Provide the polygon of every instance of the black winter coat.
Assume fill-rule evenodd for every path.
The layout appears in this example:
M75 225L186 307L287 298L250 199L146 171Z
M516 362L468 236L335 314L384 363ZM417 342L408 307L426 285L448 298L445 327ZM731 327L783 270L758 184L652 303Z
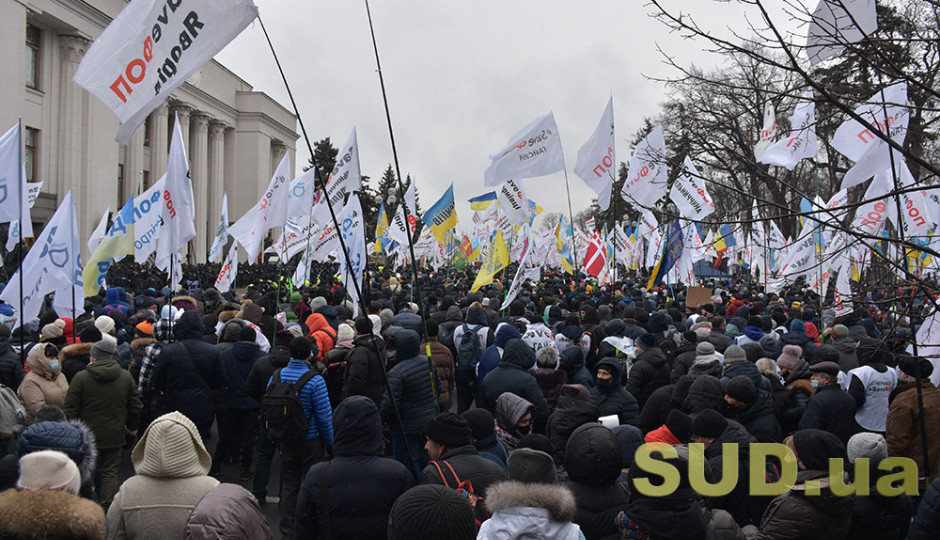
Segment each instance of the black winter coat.
M793 332L789 332L781 336L781 348L786 345L795 345L800 346L803 351L803 357L808 363L813 364L813 356L818 346L805 333Z
M19 354L13 351L8 337L2 337L0 340L0 383L16 391L25 376L23 364Z
M855 420L855 402L849 394L841 389L838 385L827 385L818 388L816 392L809 400L798 425L798 429L820 429L834 434L839 437L843 444L847 444L849 438L859 430Z
M571 435L566 451L565 466L569 479L566 485L573 493L577 502L577 510L574 522L578 524L587 539L615 539L620 537L615 520L620 511L625 510L629 502L629 490L626 485L615 483L623 468L622 446L612 431L600 425L594 424L580 427Z
M819 495L806 496L806 480L819 479L828 475L828 471L803 470L797 474L797 484L788 492L775 498L763 516L759 534L748 539L775 540L783 538L795 538L843 540L847 538L852 516L853 496L843 497L836 497L828 487L822 488Z
M782 435L778 420L773 413L773 400L771 395L763 390L757 390L757 401L745 409L737 411L736 420L746 428L748 432L754 436L758 442L767 443L778 443L782 441Z
M246 385L247 379L256 361L265 355L255 342L239 342L235 343L221 354L222 363L225 370L225 378L228 389L228 406L237 409L256 409L260 407L260 402L247 394Z
M438 413L437 399L433 392L431 377L428 370L428 357L420 355L409 358L401 359L388 373L391 394L386 390L383 395L380 411L384 420L389 423L392 431L407 434L421 434L427 420ZM435 365L431 362L435 388L440 388L440 382ZM395 400L401 420L401 426L392 411L391 398ZM401 332L398 340L406 339L400 335L418 336L409 332ZM417 349L418 344L414 343L409 349Z
M290 360L290 354L288 348L284 346L274 346L268 354L258 359L254 364L246 380L246 394L259 403L274 372L278 369L286 367Z
M893 540L907 537L911 522L913 509L911 498L904 494L893 497L886 497L877 493L876 486L879 471L871 471L871 478L870 494L866 496L857 495L853 507L851 527L848 538L863 540ZM937 534L935 529L932 534Z
M382 358L384 353L382 338L377 336L373 339L373 335L369 334L356 337L353 342L354 348L346 355L346 368L342 394L344 398L356 395L366 396L374 401L380 407L385 387L385 376Z
M589 370L584 366L584 357L583 352L579 346L570 346L562 351L560 360L562 367L567 373L568 384L579 384L584 386L589 389L595 386L595 381Z
M535 419L547 420L550 413L547 401L533 375L527 371L535 364L535 353L522 339L514 339L507 342L502 359L498 366L488 374L483 381L480 393L480 407L485 408L495 414L495 406L497 398L505 392L511 392L531 403L535 406Z
M394 460L382 457L384 449L381 424L377 408L370 398L354 396L343 401L337 408L333 416L335 429L332 461L314 464L305 476L298 498L294 530L294 539L321 538L320 504L323 499L321 489L326 485L330 528L333 538L363 539L385 538L388 525L388 516L395 499L414 485L413 477L406 467Z
M621 375L620 362L616 358L607 357L598 362L597 368L603 367L612 373L614 384L611 388L603 389L599 386L591 389L592 402L598 409L601 416L617 415L621 424L637 425L639 421L639 407L637 401L632 394L620 386Z
M562 396L559 400L557 407L548 420L547 429L547 435L551 441L554 451L554 461L559 464L564 463L565 457L565 449L570 436L577 428L585 424L597 422L600 415L598 408L590 403L565 396Z
M706 504L713 509L722 509L728 511L737 523L742 526L749 524L759 526L764 511L773 497L759 497L750 495L749 483L750 445L758 440L736 421L730 421L723 433L705 449L705 454L711 473L710 481L715 484L725 475L735 474L730 468L726 470L722 451L724 443L732 443L737 445L737 474L738 482L730 493L720 497L706 498ZM761 477L762 482L766 479Z
M213 421L214 409L209 390L223 387L225 383L224 369L221 360L220 353L216 347L202 340L203 326L199 314L194 311L188 311L181 316L174 328L175 335L178 341L163 348L157 358L152 379L153 387L157 395L163 394L159 399L159 410L161 415L174 411L179 411L197 424ZM192 356L192 361L182 348L181 343L186 346Z
M696 355L696 349L697 343L690 343L680 346L672 366L670 377L670 383L675 383L679 378L687 373L694 363Z
M446 477L446 481L432 461L421 471L418 477L418 484L432 484L447 485L455 490L458 485L450 470L443 462L446 461L453 469L460 481L470 481L476 495L485 497L485 492L491 485L507 479L506 473L493 461L479 455L477 450L472 444L447 450L437 463Z
M932 482L925 492L919 505L913 521L910 526L908 540L931 540L935 538L938 530L940 530L940 477Z
M660 348L654 347L641 353L634 361L629 372L629 377L625 386L627 391L631 393L636 398L638 405L642 408L646 401L655 390L669 383L670 367L667 363L666 357Z

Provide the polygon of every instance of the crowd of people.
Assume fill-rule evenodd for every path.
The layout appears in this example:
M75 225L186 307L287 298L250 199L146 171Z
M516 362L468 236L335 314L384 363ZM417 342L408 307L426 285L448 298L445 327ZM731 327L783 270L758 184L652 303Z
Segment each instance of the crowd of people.
M692 307L682 286L648 290L631 280L604 285L549 271L506 306L501 282L470 293L473 276L464 271L421 272L413 288L409 277L372 267L361 306L354 306L328 266L315 271L316 283L294 291L266 267L238 280L252 283L242 295L191 284L185 294L174 294L118 263L100 295L87 299L79 314L56 313L49 302L37 322L15 328L0 323L0 494L0 539L85 538L449 538L644 539L935 538L940 527L940 393L931 381L934 364L907 351L925 311L898 314L873 300L840 317L827 300L798 285L766 295L758 284L732 280L711 283L712 297ZM751 464L754 443L784 444L799 472L781 496L752 494L751 485L779 482L788 464L774 458ZM916 466L918 496L884 489L888 457L909 458ZM669 493L652 494L642 486L662 485L666 478L638 462L645 444L675 450L653 455L679 472ZM720 496L695 490L697 474L713 485L732 476L736 479ZM136 473L122 482L118 471L126 451ZM833 479L856 484L854 494L835 488ZM276 499L277 523L264 517ZM267 493L274 473L280 492ZM211 456L208 441L219 437Z

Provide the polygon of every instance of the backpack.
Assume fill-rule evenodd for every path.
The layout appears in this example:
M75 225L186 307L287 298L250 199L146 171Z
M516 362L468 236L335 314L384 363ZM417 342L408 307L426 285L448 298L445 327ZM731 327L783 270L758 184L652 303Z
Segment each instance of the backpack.
M439 327L438 341L452 351L455 351L454 335L457 325L447 324Z
M465 322L463 325L463 335L457 350L457 356L455 364L455 381L463 383L468 383L474 380L476 375L477 366L483 350L479 337L477 333L483 325L478 325L471 330Z
M335 347L336 341L336 334L330 329L324 328L320 328L313 333L321 332L329 338L328 342L324 344L323 350L319 350L317 358L318 361L323 361L325 355L329 352ZM319 343L315 343L319 347Z
M0 383L0 435L7 437L20 434L26 427L26 413L25 409L15 393L11 388Z
M474 489L471 480L461 481L451 465L446 461L441 461L450 471L453 476L456 480L456 486L452 488L438 462L433 460L429 462L434 465L437 469L445 486L456 490L462 497L466 497L473 511L475 521L478 529L483 521L487 520L490 516L485 504L485 498L474 493Z
M281 369L277 369L272 376L272 380L262 397L260 415L269 438L274 441L295 441L303 439L309 431L309 420L305 414L299 396L300 391L317 373L311 369L293 383L282 381L280 377Z

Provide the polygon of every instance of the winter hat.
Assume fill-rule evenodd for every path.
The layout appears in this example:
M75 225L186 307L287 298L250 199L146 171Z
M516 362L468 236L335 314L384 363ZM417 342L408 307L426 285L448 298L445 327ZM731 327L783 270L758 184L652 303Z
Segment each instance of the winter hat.
M81 343L93 343L101 340L102 336L100 331L94 325L89 325L82 330L79 334L79 339Z
M102 336L109 333L113 329L115 325L114 319L106 315L102 315L95 319L94 326L100 330L102 334Z
M492 435L495 430L495 418L488 410L480 408L476 408L465 411L462 415L467 421L470 427L472 439L480 440Z
M928 377L932 374L934 367L930 361L922 358L917 357L905 356L898 362L898 369L911 377L916 377L919 364L921 378L924 379Z
M154 323L144 320L146 321L141 322L135 326L136 331L140 334L144 336L152 337L153 331Z
M352 327L349 324L343 323L339 325L337 333L337 342L344 342L352 341L355 337L355 333Z
M56 319L55 321L44 326L43 327L41 333L43 339L47 340L62 337L64 329L66 325L65 321L61 319Z
M311 300L309 304L311 311L315 312L319 308L327 305L327 300L322 296L317 296Z
M540 348L536 354L537 366L535 367L544 368L548 368L555 369L558 365L558 358L559 356L556 348L551 346L548 346Z
M254 343L256 341L257 333L253 327L247 324L240 329L238 337L238 341Z
M695 332L700 335L698 331L701 329L704 329L710 332L712 328L712 322L705 320L701 320L693 324L690 330Z
M697 415L692 422L692 434L696 436L715 439L719 437L724 431L728 425L727 419L720 413L713 409L706 409Z
M838 324L833 326L831 331L833 339L837 339L849 336L849 331L848 327L842 324Z
M647 333L642 335L637 339L636 344L644 350L648 350L654 348L656 345L656 341L655 336L651 333Z
M81 485L81 478L77 465L64 453L52 450L43 450L24 455L19 459L20 476L16 487L26 490L39 490L62 491L78 496Z
M6 325L4 324L0 324L0 339L4 338L8 338L11 337L11 332L10 328Z
M686 344L696 343L698 341L698 337L696 333L692 331L686 331L681 333L681 340L683 345Z
M802 355L802 348L797 345L785 345L777 361L778 366L782 369L786 369L791 371L796 368Z
M311 355L312 349L310 342L304 337L294 337L288 346L291 358L304 361L308 359Z
M518 448L508 455L507 465L509 480L529 484L554 484L556 480L556 475L554 461L550 455L542 451L529 448Z
M870 466L875 467L883 460L888 457L887 443L883 435L869 432L862 432L854 435L848 440L847 447L847 455L850 463L854 464L857 458L868 458Z
M747 403L754 403L757 399L757 390L752 380L742 374L731 379L727 384L725 391L726 395L740 402Z
M697 344L695 352L696 354L694 361L694 365L698 365L707 364L718 360L718 358L715 354L715 349L714 345L706 341Z
M119 357L116 345L112 342L107 340L100 340L91 347L90 353L90 357L100 361L112 360L117 361Z
M742 347L737 345L729 345L724 353L724 364L726 365L738 362L743 362L747 360L747 356L746 353Z
M47 405L40 408L35 415L34 423L49 422L67 422L68 420L67 416L63 410L59 407L54 405Z
M471 428L466 418L458 414L451 412L443 412L429 419L425 424L423 430L424 434L431 440L450 448L454 448L470 444Z
M360 317L355 320L355 332L360 335L368 335L372 333L372 324L371 320L367 317Z
M466 495L458 494L456 490L435 484L427 484L414 487L399 496L390 510L388 524L388 540L435 540L442 538L457 540L475 540L478 530L475 520L472 506L468 504Z
M797 455L807 470L816 470L829 471L829 459L847 459L846 447L837 436L829 432L817 429L806 429L795 432L791 439Z
M382 324L381 318L377 315L371 313L368 317L372 324L372 334L377 336L381 334Z
M591 395L589 390L584 385L578 384L567 384L562 386L563 396L586 402L591 402Z
M813 373L824 373L834 378L838 377L840 371L840 367L837 363L829 361L820 362L809 367Z
M701 326L694 331L698 342L708 341L711 335L710 326L708 327Z
M790 332L799 333L805 333L806 331L805 325L803 321L799 319L794 319L790 324L789 328Z
M19 477L19 461L16 454L8 454L0 460L0 491L4 491L8 489L14 488Z
M291 336L296 337L303 337L303 333L304 333L303 329L299 324L295 323L289 323L286 328L286 330Z
M689 416L677 409L671 409L666 419L665 425L673 435L680 441L684 443L690 440L692 435L692 421Z
M211 458L194 423L180 412L175 411L159 417L151 423L133 450L131 456L136 473L148 476L167 478L186 478L207 475L211 465Z
M645 443L642 432L636 427L628 424L624 424L613 427L611 431L614 433L621 445L623 463L623 467L632 467L637 449Z
M394 318L394 313L390 308L385 308L380 311L379 316L382 324L389 324L393 322Z

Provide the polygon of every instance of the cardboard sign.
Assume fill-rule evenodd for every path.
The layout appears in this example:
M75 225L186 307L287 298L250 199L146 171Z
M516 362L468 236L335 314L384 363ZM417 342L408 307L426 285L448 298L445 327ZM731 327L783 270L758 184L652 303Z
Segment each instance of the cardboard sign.
M705 287L689 287L687 291L686 302L686 308L698 308L706 304L712 303L711 297L713 294L713 289Z

